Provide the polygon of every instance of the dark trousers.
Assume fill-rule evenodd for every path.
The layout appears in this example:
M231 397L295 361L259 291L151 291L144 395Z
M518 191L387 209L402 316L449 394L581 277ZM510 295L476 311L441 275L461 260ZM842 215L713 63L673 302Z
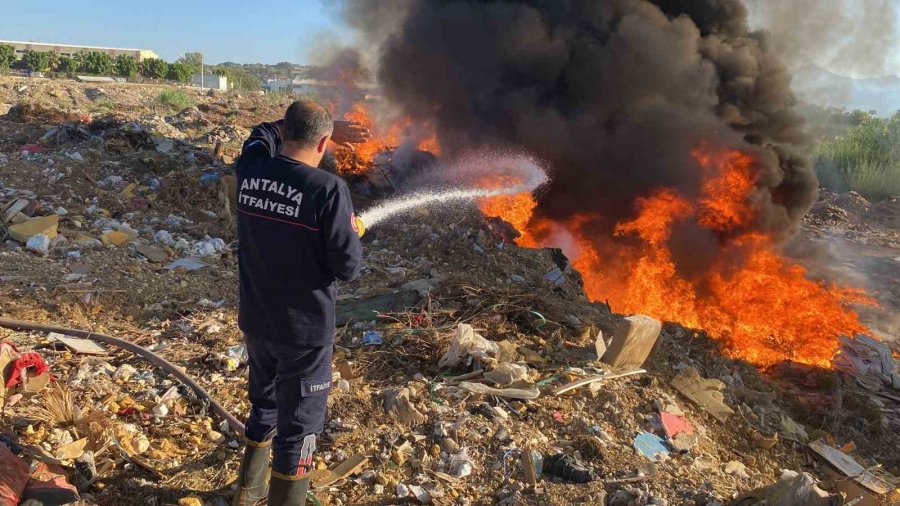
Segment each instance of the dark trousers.
M283 344L246 335L244 337L249 357L249 397L251 409L246 426L246 437L253 442L262 442L274 436L273 445L273 471L284 476L298 476L310 469L317 435L324 430L328 395L332 384L332 345L313 347Z

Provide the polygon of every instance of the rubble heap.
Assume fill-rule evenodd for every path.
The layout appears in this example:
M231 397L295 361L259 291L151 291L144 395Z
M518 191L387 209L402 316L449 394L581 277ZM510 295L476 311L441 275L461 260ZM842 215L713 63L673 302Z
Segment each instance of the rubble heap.
M620 315L583 297L580 277L559 251L520 249L511 244L508 227L467 206L421 211L371 230L364 239L366 269L358 281L341 286L330 417L312 475L315 497L323 504L610 504L835 504L860 498L872 505L897 500L899 387L896 344L850 335L833 371L786 365L765 372L723 356L704 332L638 315ZM246 416L247 359L236 323L235 239L224 177L247 129L268 110L274 117L279 106L255 97L197 95L197 107L159 114L137 87L111 85L100 95L79 85L0 79L0 102L17 103L35 88L51 99L50 86L68 86L56 105L11 106L0 130L0 317L60 324L122 337L179 366L238 418ZM0 473L0 496L46 493L91 504L227 504L239 463L241 435L210 410L209 402L162 370L124 350L62 335L0 329L0 357L4 378L0 457L9 472ZM806 235L815 238L837 227L826 221L808 221ZM98 110L96 100L114 101L114 112Z

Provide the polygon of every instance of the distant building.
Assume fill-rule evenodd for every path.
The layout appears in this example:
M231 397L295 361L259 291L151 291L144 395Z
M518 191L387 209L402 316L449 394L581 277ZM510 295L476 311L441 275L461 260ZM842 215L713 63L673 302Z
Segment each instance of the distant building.
M336 89L347 88L363 91L371 91L376 89L375 85L367 84L350 84L339 81L328 81L312 79L295 79L287 80L269 79L264 86L267 91L272 92L284 92L298 95L309 94L316 94Z
M201 75L198 73L192 77L192 84L195 86L201 86L206 89L214 89L222 91L227 91L229 88L228 80L226 76L222 76L208 73L204 73L202 81L201 80Z
M70 56L82 52L100 52L108 54L113 57L121 55L131 56L140 62L146 59L155 59L160 57L155 52L145 49L137 49L115 48L91 46L84 46L61 44L0 40L0 45L8 45L14 47L17 57L20 58L28 50L44 52L56 52L63 56Z

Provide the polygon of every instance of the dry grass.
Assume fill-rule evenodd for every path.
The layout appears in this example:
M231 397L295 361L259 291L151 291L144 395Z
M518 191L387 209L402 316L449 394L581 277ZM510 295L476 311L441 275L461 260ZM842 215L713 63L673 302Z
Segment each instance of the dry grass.
M58 383L54 386L45 390L44 399L44 403L37 414L38 418L52 426L66 427L78 424L82 417L82 412L75 402L75 398L72 391Z

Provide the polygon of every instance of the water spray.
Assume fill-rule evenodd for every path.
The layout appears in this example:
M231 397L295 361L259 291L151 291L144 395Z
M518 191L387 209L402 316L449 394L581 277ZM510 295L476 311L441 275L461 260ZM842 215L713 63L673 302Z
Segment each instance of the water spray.
M451 165L437 168L438 172L429 175L428 184L433 188L414 192L408 195L389 200L363 212L360 217L367 227L371 228L381 222L419 207L441 205L455 201L464 201L503 195L510 195L533 191L548 181L548 176L544 170L534 159L525 156L503 155L481 155L467 157ZM515 183L501 188L478 188L479 181L489 181L498 179ZM411 181L411 186L416 186L415 181ZM458 188L466 185L469 188Z

